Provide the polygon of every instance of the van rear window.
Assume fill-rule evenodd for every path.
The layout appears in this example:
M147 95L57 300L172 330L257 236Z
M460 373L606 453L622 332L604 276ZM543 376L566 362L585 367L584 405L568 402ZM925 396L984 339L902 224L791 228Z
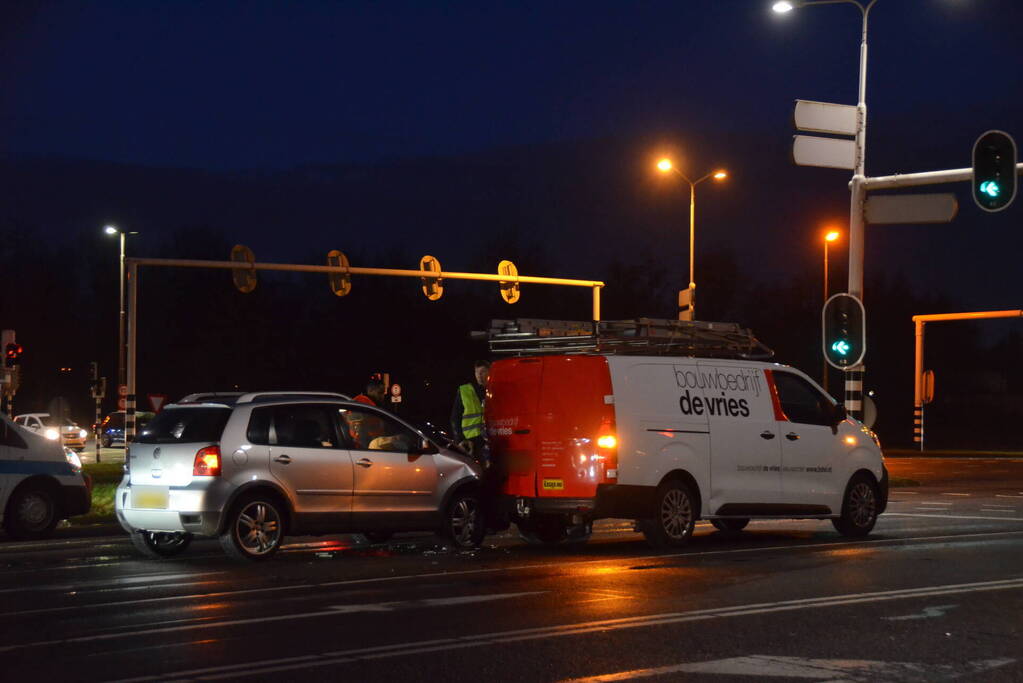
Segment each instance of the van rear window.
M222 407L204 407L202 408L168 408L155 415L150 422L141 428L135 440L140 443L173 443L218 442L228 419L232 412L230 408Z

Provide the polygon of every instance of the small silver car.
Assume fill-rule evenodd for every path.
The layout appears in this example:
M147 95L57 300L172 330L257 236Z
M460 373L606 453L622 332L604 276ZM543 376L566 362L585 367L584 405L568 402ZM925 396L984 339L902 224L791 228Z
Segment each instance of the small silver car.
M458 547L478 547L486 531L480 494L481 468L467 456L447 448L393 414L337 394L275 392L246 394L226 400L204 399L168 405L140 431L128 452L125 475L115 495L116 517L143 555L168 558L183 551L194 536L218 537L226 553L238 560L262 560L274 555L286 535L362 533L378 541L398 531L437 531Z

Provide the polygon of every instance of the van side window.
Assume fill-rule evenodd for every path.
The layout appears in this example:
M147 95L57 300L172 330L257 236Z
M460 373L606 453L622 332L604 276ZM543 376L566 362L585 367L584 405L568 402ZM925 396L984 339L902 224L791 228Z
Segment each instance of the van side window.
M788 419L793 422L798 423L831 426L831 402L811 385L798 376L776 370L773 374L775 384L782 409Z

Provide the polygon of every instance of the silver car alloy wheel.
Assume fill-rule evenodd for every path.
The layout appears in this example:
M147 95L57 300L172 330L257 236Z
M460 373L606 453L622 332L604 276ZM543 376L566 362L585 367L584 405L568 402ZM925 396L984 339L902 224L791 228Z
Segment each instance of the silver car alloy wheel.
M864 527L869 525L875 516L876 502L873 488L865 480L855 483L849 493L848 506L850 520L858 527Z
M471 544L479 522L479 508L478 503L474 498L464 497L457 501L453 507L450 518L452 537L459 545L467 545Z
M664 533L673 540L680 541L686 537L687 531L692 522L692 510L689 498L684 491L677 488L673 488L666 492L661 504L661 523Z
M254 556L264 555L273 551L280 542L281 532L281 522L279 514L274 506L264 501L251 501L238 513L235 524L235 533L239 544L245 553Z

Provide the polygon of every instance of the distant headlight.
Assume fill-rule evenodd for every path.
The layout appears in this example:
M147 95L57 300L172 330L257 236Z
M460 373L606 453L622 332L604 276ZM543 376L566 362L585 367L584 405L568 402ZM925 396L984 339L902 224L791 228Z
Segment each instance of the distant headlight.
M50 428L44 432L44 436L48 439L53 440L57 440L59 437L59 433L56 429Z
M80 458L73 450L66 448L65 447L64 452L66 460L75 472L81 471L82 465Z
M79 436L84 439L85 438L87 437L87 433L86 430L82 429L80 429L79 432Z

